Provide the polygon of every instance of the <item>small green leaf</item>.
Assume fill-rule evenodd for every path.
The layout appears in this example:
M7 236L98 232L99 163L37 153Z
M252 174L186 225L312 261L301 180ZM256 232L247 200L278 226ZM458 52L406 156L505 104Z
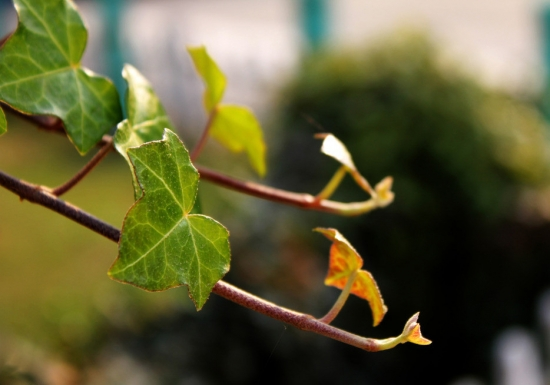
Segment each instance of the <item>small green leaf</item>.
M220 102L223 96L227 82L225 77L214 60L208 54L205 47L201 46L202 47L188 47L187 49L192 59L196 69L202 78L205 84L205 89L203 98L205 109L209 112Z
M0 135L4 134L7 130L7 123L5 115L2 109L0 107Z
M219 141L233 152L239 152L246 151L251 165L258 174L263 177L266 172L265 154L266 148L263 138L263 134L259 123L251 110L245 107L232 105L223 105L218 107L218 111L212 123L210 131L210 135Z
M189 286L189 294L198 309L202 308L215 284L229 271L230 253L227 229L212 218L202 215L190 214L196 199L199 177L183 144L171 130L165 130L163 140L147 143L139 147L129 149L128 154L135 170L143 195L129 211L125 219L119 244L119 254L108 274L114 279L150 291L159 291L183 285Z
M98 143L102 136L106 133L122 119L119 95L114 85L105 78L97 76L88 70L81 67L80 61L86 45L87 33L85 26L73 3L68 0L13 0L19 16L19 24L17 29L0 50L0 100L25 113L53 115L62 119L68 136L80 153L84 154Z
M126 106L128 119L120 123L117 128L114 139L114 143L117 150L128 162L131 168L133 167L127 154L127 150L132 147L137 147L150 141L162 139L163 133L165 128L174 129L172 124L165 110L150 84L142 74L132 66L127 64L124 68L122 74L128 85L126 97ZM132 172L135 196L136 200L141 196L141 190L138 184L134 173Z

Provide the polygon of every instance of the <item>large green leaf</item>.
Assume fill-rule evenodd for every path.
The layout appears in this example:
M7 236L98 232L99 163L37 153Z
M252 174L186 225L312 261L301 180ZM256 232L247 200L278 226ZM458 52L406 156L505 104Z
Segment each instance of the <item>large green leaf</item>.
M102 137L106 133L122 119L118 92L110 81L81 67L80 62L87 42L87 32L83 22L73 3L68 0L13 0L19 16L19 26L0 51L0 99L14 108L25 113L54 115L62 119L69 137L80 153L85 153L97 144Z
M137 147L150 141L162 139L164 129L167 128L174 130L173 125L167 115L165 110L150 84L144 76L136 69L132 66L127 64L124 68L122 74L128 85L128 90L126 96L126 106L128 119L119 124L114 139L115 146L118 151L128 162L132 169L132 165L127 153L127 150L132 147ZM134 173L132 172L134 183L135 196L137 200L141 194L141 190L137 181Z
M190 213L196 198L199 176L190 159L189 154L182 143L172 131L165 130L163 140L147 143L139 147L129 149L128 153L143 191L143 195L128 212L124 222L119 247L119 255L108 273L113 279L134 285L149 291L159 291L186 284L189 288L189 292L198 310L204 305L214 285L229 270L230 252L227 229L222 225L210 217Z
M266 147L263 138L263 134L259 123L252 112L246 107L231 105L223 105L218 107L218 111L212 123L210 131L210 135L215 138L232 151L237 152L246 151L250 163L254 169L260 176L264 176L266 172L265 155Z
M3 111L0 107L0 135L4 134L6 132L7 128L7 124L5 116Z
M188 51L192 59L196 69L202 78L205 84L205 89L203 99L205 109L209 112L221 101L226 87L226 79L216 63L209 55L203 45L199 47L189 47Z

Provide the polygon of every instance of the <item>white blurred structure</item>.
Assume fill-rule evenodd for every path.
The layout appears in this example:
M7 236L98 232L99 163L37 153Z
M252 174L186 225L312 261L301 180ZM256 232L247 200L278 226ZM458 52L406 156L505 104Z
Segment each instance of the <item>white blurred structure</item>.
M202 119L200 102L201 84L195 76L185 51L187 45L205 45L229 78L227 101L250 105L261 112L269 105L274 90L295 69L305 45L302 30L299 0L201 0L135 0L126 2L126 11L120 24L122 44L130 47L128 59L152 81L167 107L177 120L184 121ZM480 76L489 85L515 90L535 89L542 84L542 45L539 34L539 15L542 8L541 3L534 0L328 0L328 46L346 48L365 45L377 38L403 26L423 29L432 34L449 55ZM96 51L95 44L101 41L101 22L94 11L95 2L81 0L80 5L91 26L91 51ZM93 67L101 67L101 61Z
M195 76L185 51L187 45L205 45L229 78L226 101L246 104L261 112L269 106L275 89L294 71L305 46L301 13L301 0L154 0L126 0L124 16L119 25L122 46L130 47L125 57L151 80L175 120L182 122L203 120L200 102L202 86ZM450 56L481 77L487 84L516 91L532 90L542 87L542 44L539 31L540 16L543 0L328 0L328 46L346 48L365 45L377 38L403 26L423 29L432 34ZM97 0L81 0L77 2L90 26L90 44L84 61L92 68L104 72L104 62L99 53L105 38Z
M540 349L535 339L530 332L522 328L517 327L509 329L500 335L495 345L496 385L545 385Z

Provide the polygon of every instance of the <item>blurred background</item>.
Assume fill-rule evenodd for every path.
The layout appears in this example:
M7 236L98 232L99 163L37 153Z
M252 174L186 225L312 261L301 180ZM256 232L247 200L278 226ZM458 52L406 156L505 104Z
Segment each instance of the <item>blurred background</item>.
M132 63L151 81L188 147L193 147L206 121L201 103L202 87L184 47L204 44L229 78L225 101L252 106L262 122L268 147L268 176L260 182L294 191L318 193L339 165L320 154L315 132L334 132L348 147L360 171L374 184L387 175L393 175L396 201L387 208L356 218L343 218L276 205L200 183L202 210L225 224L231 232L232 266L226 280L278 304L320 317L336 299L339 290L323 286L330 243L310 230L318 226L338 228L362 255L378 283L389 311L381 325L374 329L368 303L351 297L334 324L357 334L381 338L398 335L407 319L419 310L423 334L434 341L429 347L406 345L374 355L310 333L301 332L214 296L198 314L182 288L152 294L108 280L106 272L117 254L116 245L58 215L0 189L0 384L353 384L550 385L550 147L549 136L550 2L530 0L397 0L375 1L345 0L217 0L189 1L84 0L76 1L91 32L83 64L97 72L109 75L124 93L120 70L125 62ZM56 186L68 179L86 162L62 136L42 132L13 116L8 116L9 132L0 139L0 169L33 183ZM123 159L113 152L88 178L64 198L119 228L133 200L130 174ZM199 162L239 178L256 180L243 155L233 155L211 140ZM11 1L0 0L0 32L3 36L14 30L18 21ZM334 198L346 201L367 199L351 181L346 179Z

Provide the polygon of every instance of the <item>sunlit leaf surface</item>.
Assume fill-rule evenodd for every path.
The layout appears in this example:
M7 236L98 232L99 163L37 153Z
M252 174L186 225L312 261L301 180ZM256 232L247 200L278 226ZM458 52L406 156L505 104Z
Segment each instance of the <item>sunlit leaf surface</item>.
M203 45L199 47L190 47L187 49L192 59L196 69L205 83L205 89L203 98L205 109L209 112L219 103L220 103L224 93L227 81L225 77L214 60L209 55Z
M209 55L204 47L187 48L197 71L205 83L204 102L205 108L211 119L210 135L233 152L246 152L252 167L260 176L264 176L266 172L265 152L266 148L261 127L258 121L251 110L245 107L233 105L220 105L226 86L226 78L215 62Z
M87 42L87 31L80 16L70 0L13 0L19 16L19 24L17 29L0 50L0 100L25 113L53 115L62 119L69 137L80 153L85 153L97 144L102 137L122 119L118 92L112 83L105 78L97 76L90 71L81 67L80 62Z
M335 159L350 170L356 171L356 167L349 152L343 143L332 134L319 134L315 136L323 139L323 144L322 142L321 152Z
M369 272L361 269L364 261L350 243L336 229L326 228L316 228L315 231L322 233L326 237L333 242L330 251L329 268L328 273L325 279L325 284L336 287L340 289L344 288L349 277L354 271L357 271L357 276L353 284L351 291L355 295L368 301L373 314L373 322L374 326L378 325L383 318L387 310L375 280Z
M138 181L143 191L143 195L129 211L124 222L119 247L119 255L108 273L113 279L134 285L149 291L159 291L182 285L188 285L190 295L198 310L203 306L216 282L222 278L229 269L230 253L228 238L229 234L225 227L213 219L204 215L190 214L196 199L199 176L190 159L189 154L177 136L171 130L166 130L162 141L155 141L128 150L129 158L134 166Z
M118 125L114 140L115 147L128 162L131 168L133 167L127 154L127 150L132 147L136 147L148 142L162 139L163 133L165 128L174 129L172 124L165 110L150 84L140 72L131 65L125 65L123 72L123 76L128 85L128 90L126 96L127 119ZM134 173L132 171L136 200L141 194L141 190L138 184Z
M266 147L263 138L263 134L260 125L251 110L245 107L229 105L220 106L212 124L210 135L216 139L232 151L237 152L246 151L250 163L254 169L260 176L264 176L266 172L265 155Z

